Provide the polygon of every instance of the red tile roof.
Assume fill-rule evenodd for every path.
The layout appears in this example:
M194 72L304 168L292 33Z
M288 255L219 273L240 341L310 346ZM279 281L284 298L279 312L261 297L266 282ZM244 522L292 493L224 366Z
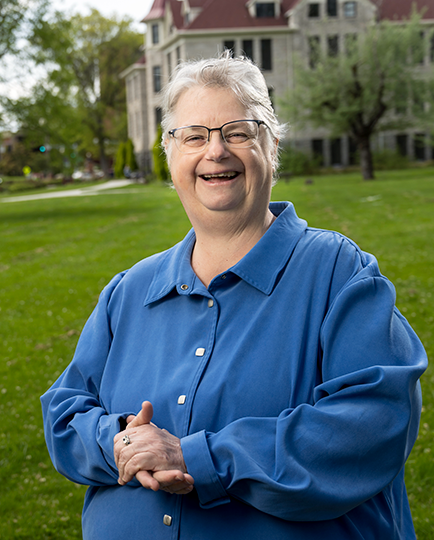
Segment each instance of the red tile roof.
M154 0L153 4L150 11L149 12L144 18L141 22L145 22L149 20L156 19L164 17L166 0Z
M204 29L233 28L258 27L269 26L287 26L287 20L284 15L292 7L301 0L282 0L281 12L278 17L260 18L252 17L249 12L247 6L247 0L208 0L204 6L202 11L192 22L187 29Z
M375 5L379 6L379 15L381 19L388 19L390 20L407 18L411 13L413 5L416 5L418 12L423 12L423 19L434 19L434 0L371 0Z
M151 10L142 22L164 17L165 11L169 4L173 14L175 26L179 29L190 29L194 30L205 29L234 28L241 28L271 26L287 26L286 13L297 5L302 0L282 0L281 7L281 12L278 17L266 18L257 18L251 16L246 5L249 0L188 0L191 8L202 7L201 13L187 26L181 13L182 1L178 0L154 0ZM410 15L414 3L419 11L423 11L423 19L434 19L434 0L369 0L379 8L379 18L384 19L402 19Z

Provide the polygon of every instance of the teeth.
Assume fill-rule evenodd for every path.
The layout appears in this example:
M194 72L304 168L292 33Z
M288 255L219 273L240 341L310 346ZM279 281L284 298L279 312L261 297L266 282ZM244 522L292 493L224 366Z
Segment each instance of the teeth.
M207 175L203 175L203 178L209 180L207 179L216 178L231 178L237 175L237 173L235 172L229 172L225 173L215 174L210 175L206 174Z

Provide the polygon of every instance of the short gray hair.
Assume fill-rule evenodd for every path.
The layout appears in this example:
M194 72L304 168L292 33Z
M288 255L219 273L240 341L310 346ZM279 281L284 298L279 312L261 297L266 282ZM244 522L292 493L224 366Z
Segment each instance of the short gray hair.
M284 136L286 129L285 124L280 124L273 109L266 82L259 68L249 59L245 57L232 58L230 51L226 51L216 58L187 61L179 64L173 73L171 79L163 90L163 97L162 142L170 164L170 147L165 144L169 136L168 131L178 126L173 126L176 106L182 94L193 87L209 87L231 89L252 118L264 121L268 127L268 143L273 151L276 144ZM271 152L275 156L273 164L275 173L278 167L278 152Z

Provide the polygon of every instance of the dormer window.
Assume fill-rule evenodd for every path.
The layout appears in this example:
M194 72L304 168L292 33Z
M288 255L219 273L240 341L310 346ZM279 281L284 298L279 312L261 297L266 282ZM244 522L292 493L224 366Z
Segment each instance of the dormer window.
M152 27L152 42L154 45L159 43L159 25L157 24L153 24Z
M266 3L262 2L262 3L258 2L257 4L256 2L256 17L259 18L270 18L275 17L275 4L273 3Z

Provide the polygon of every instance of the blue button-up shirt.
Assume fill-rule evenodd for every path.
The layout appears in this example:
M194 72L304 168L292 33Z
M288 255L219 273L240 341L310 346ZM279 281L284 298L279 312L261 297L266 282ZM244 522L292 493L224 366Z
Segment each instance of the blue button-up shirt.
M132 539L230 540L266 538L300 540L415 539L403 478L403 466L416 439L421 405L418 379L426 367L426 356L420 341L395 306L394 287L380 272L375 258L338 233L310 228L296 214L291 203L272 203L270 207L277 219L253 249L233 267L214 278L207 289L195 275L189 262L196 237L193 230L174 248L146 259L115 277L103 291L97 307L84 328L72 363L42 399L47 443L55 467L72 481L89 485L83 512L83 538L91 540ZM184 496L146 490L135 479L126 486L118 486L112 439L120 429L120 420L139 410L144 399L154 404L154 423L180 438L186 467L195 480L195 491Z

